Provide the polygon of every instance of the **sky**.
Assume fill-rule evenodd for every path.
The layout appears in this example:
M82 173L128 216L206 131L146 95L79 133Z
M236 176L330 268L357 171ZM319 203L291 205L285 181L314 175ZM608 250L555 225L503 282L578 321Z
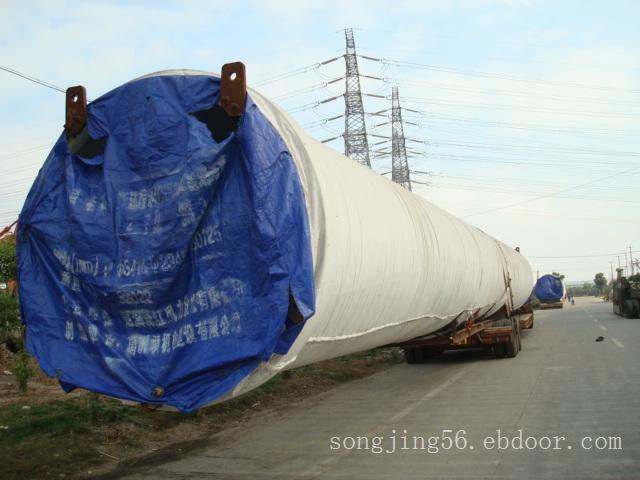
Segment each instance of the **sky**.
M519 247L539 276L557 270L570 281L591 280L598 271L608 277L632 246L633 258L640 258L640 55L639 2L501 0L401 1L210 1L21 2L0 0L0 65L30 75L62 89L79 84L86 86L89 98L96 98L126 81L151 72L173 68L190 68L218 72L222 64L240 60L247 66L248 83L288 111L318 140L339 137L328 144L342 153L344 119L325 121L344 112L344 80L328 83L344 75L344 28L353 28L358 53L378 60L359 58L359 72L379 79L362 78L363 100L366 113L389 109L391 86L398 86L408 140L414 192L510 245ZM64 94L0 69L0 227L15 221L30 187L64 124ZM367 115L368 133L384 136L391 135L387 118ZM372 159L372 169L388 177L391 159L383 154ZM385 140L370 136L370 144ZM337 95L336 101L317 104Z

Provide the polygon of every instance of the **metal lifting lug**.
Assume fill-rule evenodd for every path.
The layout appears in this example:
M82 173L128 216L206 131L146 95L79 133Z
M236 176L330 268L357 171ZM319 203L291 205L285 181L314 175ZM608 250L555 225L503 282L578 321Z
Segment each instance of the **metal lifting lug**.
M86 89L82 86L76 86L66 89L66 108L65 123L64 127L67 138L72 138L78 136L87 124L87 102Z
M64 127L69 151L82 157L85 161L89 161L103 152L107 139L106 137L95 139L89 135L88 126L88 117L86 89L82 86L75 86L67 89L66 94L65 123ZM99 163L91 163L96 165Z
M221 74L220 97L219 105L223 108L226 114L231 117L239 117L243 114L247 95L246 86L246 74L245 65L241 62L234 62L223 65Z

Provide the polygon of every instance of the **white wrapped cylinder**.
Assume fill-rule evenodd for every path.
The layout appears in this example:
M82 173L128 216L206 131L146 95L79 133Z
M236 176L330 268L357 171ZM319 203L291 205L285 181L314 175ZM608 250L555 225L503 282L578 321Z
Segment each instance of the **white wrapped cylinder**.
M238 385L231 395L236 395L253 388L280 371L387 344L405 341L434 332L457 318L462 322L473 312L487 316L499 310L507 302L506 278L510 279L514 309L527 302L534 284L533 273L527 260L512 248L310 137L292 118L272 102L254 91L249 93L261 111L281 135L294 159L304 190L311 231L316 293L316 313L306 324L288 354L274 357Z

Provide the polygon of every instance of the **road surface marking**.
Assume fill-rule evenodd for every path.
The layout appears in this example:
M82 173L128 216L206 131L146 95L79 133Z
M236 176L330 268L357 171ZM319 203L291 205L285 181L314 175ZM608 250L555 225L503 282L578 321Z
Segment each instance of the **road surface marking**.
M453 384L466 374L473 368L479 364L479 362L475 362L453 375L436 387L432 389L399 412L392 416L364 434L364 436L370 437L374 434L387 430L396 426L398 421L411 413L428 400L434 397ZM302 474L302 476L319 475L325 469L345 457L354 452L351 450L341 450L315 465L313 465Z
M607 331L607 328L605 326L601 325L600 324L600 328L604 331Z
M598 323L598 319L594 318L592 318L595 323Z
M614 343L620 348L624 348L624 345L620 341L615 338L612 338L613 343Z

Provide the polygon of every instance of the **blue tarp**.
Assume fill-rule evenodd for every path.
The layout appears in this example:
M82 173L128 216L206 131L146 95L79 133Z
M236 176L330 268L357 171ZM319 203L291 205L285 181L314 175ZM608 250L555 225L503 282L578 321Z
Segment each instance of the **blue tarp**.
M306 321L314 312L315 302L309 227L300 180L285 143L249 97L239 130L218 144L193 113L211 108L219 99L219 79L202 75L193 76L171 75L141 79L114 89L89 105L89 132L93 138L107 137L104 153L90 159L70 154L64 134L59 138L33 185L20 216L17 247L22 318L27 328L27 347L48 375L57 377L65 391L78 387L139 402L168 404L191 412L229 391L271 354L287 352L304 324L294 325L287 317L290 294Z
M534 290L534 293L537 298L542 301L557 301L563 298L564 294L564 288L562 280L560 278L550 274L548 274L539 278L536 283Z

